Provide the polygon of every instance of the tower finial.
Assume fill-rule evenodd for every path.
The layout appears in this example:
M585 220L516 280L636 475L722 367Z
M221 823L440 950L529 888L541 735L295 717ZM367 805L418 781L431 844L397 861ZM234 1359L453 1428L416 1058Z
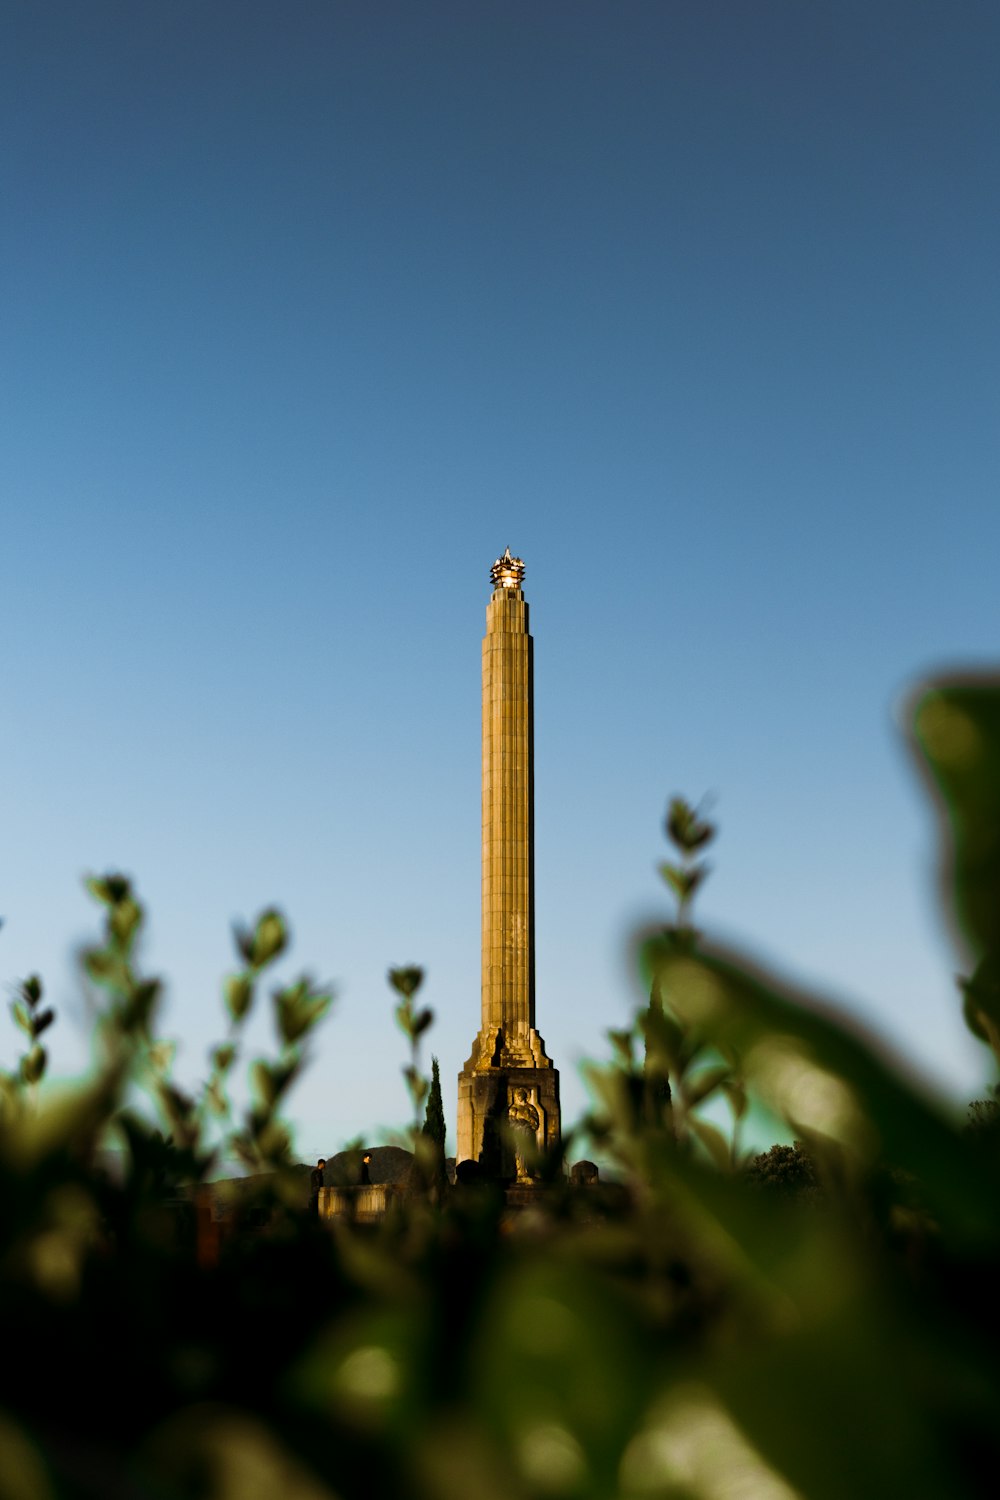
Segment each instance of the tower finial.
M512 557L508 545L503 555L494 562L491 568L490 576L495 590L502 588L511 589L518 589L522 584L525 572L525 565L520 558Z

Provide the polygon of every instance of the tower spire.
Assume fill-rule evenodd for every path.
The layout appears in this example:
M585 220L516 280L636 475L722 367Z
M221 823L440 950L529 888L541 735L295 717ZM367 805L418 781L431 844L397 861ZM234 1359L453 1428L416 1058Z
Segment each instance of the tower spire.
M560 1139L559 1079L535 1025L533 786L533 643L528 628L528 607L523 594L524 563L506 548L489 571L494 590L487 606L482 662L482 961L481 1025L468 1060L459 1077L458 1160L473 1158L500 1175L522 1175L524 1157L507 1146L506 1122L523 1129L524 1118L537 1118L538 1149L552 1149Z

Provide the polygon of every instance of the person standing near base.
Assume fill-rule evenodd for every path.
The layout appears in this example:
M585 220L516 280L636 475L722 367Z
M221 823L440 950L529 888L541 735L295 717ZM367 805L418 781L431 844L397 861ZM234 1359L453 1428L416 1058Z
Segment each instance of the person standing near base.
M309 1212L312 1217L319 1218L319 1195L325 1180L325 1159L319 1158L316 1167L310 1172L310 1191L308 1207Z

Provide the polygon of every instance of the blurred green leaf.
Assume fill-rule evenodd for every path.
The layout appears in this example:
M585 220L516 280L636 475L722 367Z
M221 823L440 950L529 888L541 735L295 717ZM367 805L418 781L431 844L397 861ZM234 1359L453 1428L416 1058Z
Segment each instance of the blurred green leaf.
M130 896L116 902L112 908L108 919L111 932L118 943L127 948L131 942L142 920L141 908Z
M21 1061L21 1072L26 1083L35 1084L40 1080L44 1073L47 1061L47 1054L45 1048L36 1044Z
M303 1360L289 1374L289 1389L297 1405L302 1405L319 1419L332 1412L354 1430L371 1433L384 1441L386 1432L395 1430L420 1408L420 1366L426 1339L423 1317L397 1305L384 1292L375 1307L325 1328ZM370 1274L380 1289L385 1286L383 1271L370 1248L359 1267L362 1276Z
M87 949L83 955L84 968L89 976L99 982L105 982L113 974L120 973L120 965L119 960L104 949Z
M708 866L704 864L684 868L668 863L661 863L658 868L661 875L681 902L685 902L693 896L703 881L708 872Z
M684 1086L684 1093L687 1104L692 1107L700 1103L722 1085L728 1081L731 1071L728 1065L722 1064L707 1068L694 1077L687 1079Z
M963 1017L970 1032L980 1041L990 1044L991 1040L985 1021L984 1014L974 1000L964 982L959 982L963 995Z
M390 984L398 993L407 998L413 997L419 989L424 979L424 970L417 966L400 967L388 970L388 979Z
M252 1064L251 1075L256 1092L266 1106L270 1109L276 1104L295 1077L300 1067L296 1060L286 1063L271 1063L259 1058Z
M249 961L255 968L262 968L274 961L286 948L288 941L287 928L282 914L276 908L268 908L258 918L250 944Z
M176 1051L176 1043L162 1041L154 1044L149 1050L149 1060L152 1067L160 1073L166 1073L172 1067Z
M27 1433L7 1412L0 1412L0 1494L4 1500L55 1500L55 1494L45 1462L29 1438Z
M334 998L330 992L314 989L308 977L303 977L295 984L274 993L275 1012L280 1036L286 1045L294 1044L310 1031L327 1012Z
M960 982L965 1001L964 1013L969 1026L980 1039L995 1042L1000 1035L1000 955L990 954L981 960L971 978Z
M634 1036L631 1030L607 1030L606 1035L613 1047L617 1060L628 1069L634 1066Z
M591 1065L583 1068L585 1080L606 1116L611 1130L621 1138L629 1139L634 1136L638 1123L643 1092L643 1078L640 1074L617 1067L599 1067ZM602 1117L599 1111L590 1126L591 1130L604 1128Z
M141 980L132 986L122 1008L122 1022L126 1029L134 1029L141 1032L148 1032L163 987L157 978Z
M115 873L111 873L101 877L90 877L86 879L85 885L89 892L105 905L113 906L131 897L131 884L126 876Z
M670 802L666 822L667 837L686 855L694 854L712 840L716 831L715 827L705 819L683 797L673 797Z
M647 1042L647 1050L662 1059L671 1073L678 1075L685 1071L692 1048L677 1020L664 1009L660 995L654 983L650 1005L640 1014L639 1023Z
M534 1255L521 1257L494 1277L479 1311L468 1366L472 1411L487 1415L529 1496L561 1495L594 1497L620 1496L619 1471L624 1448L634 1430L650 1380L652 1347L641 1311L621 1288L593 1267L567 1257L551 1244Z
M34 1008L40 1001L43 993L42 981L37 974L32 974L23 981L18 988L18 992L23 1000L30 1008Z
M941 811L941 871L958 924L977 959L989 953L1000 958L1000 681L994 676L942 679L925 687L912 704L912 741L919 760L927 772Z
M421 1075L417 1069L411 1066L406 1066L403 1071L412 1098L419 1107L426 1100L429 1090L429 1081Z
M169 1081L161 1080L158 1087L159 1095L172 1128L179 1129L186 1126L194 1114L195 1106L192 1098Z
M249 1011L254 997L254 988L252 979L246 972L228 976L224 982L224 1000L231 1017L237 1023L243 1020Z
M730 1077L722 1083L721 1087L727 1097L734 1116L737 1120L742 1119L746 1113L748 1105L747 1092L741 1081Z
M269 1118L261 1122L256 1132L256 1142L258 1149L265 1159L278 1160L286 1158L292 1141L287 1127L275 1118Z
M674 1011L709 1039L738 1056L747 1067L749 1080L778 1114L783 1114L800 1134L834 1138L864 1162L879 1158L915 1174L941 1222L959 1236L993 1235L995 1222L986 1201L989 1193L1000 1190L1000 1170L993 1174L989 1188L963 1147L959 1134L870 1044L860 1039L846 1017L835 1020L828 1010L741 960L713 947L685 955L660 936L643 945L643 964Z
M211 1112L220 1117L227 1115L229 1106L226 1097L216 1080L210 1080L206 1086L204 1095L206 1103Z
M719 1128L696 1115L687 1115L687 1125L689 1129L708 1152L716 1168L724 1172L729 1169L731 1153L729 1142Z
M224 1044L216 1047L212 1050L211 1057L213 1067L221 1074L227 1072L235 1059L237 1049L231 1044Z

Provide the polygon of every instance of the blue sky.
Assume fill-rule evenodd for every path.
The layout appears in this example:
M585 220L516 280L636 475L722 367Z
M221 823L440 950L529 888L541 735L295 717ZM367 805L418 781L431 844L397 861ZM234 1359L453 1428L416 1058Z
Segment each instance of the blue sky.
M403 1040L393 1030L386 966L425 963L449 1126L479 1007L479 655L491 560L508 544L525 559L536 649L537 1022L562 1072L566 1119L585 1105L576 1067L637 1002L625 959L629 930L668 905L656 875L667 795L713 793L721 832L700 915L708 930L845 1002L958 1102L981 1091L987 1063L962 1030L953 977L957 962L935 904L933 824L895 724L900 695L927 670L997 658L1000 36L996 7L984 3L490 3L11 3L0 21L0 339L3 701L0 975L41 971L63 1020L52 1036L56 1071L72 1072L86 1055L86 1015L72 954L94 925L80 877L111 866L130 871L152 910L146 961L170 982L163 1029L180 1040L179 1074L193 1081L223 1024L218 981L232 961L230 922L278 901L296 934L289 964L337 982L339 1000L291 1111L304 1157L404 1121Z

